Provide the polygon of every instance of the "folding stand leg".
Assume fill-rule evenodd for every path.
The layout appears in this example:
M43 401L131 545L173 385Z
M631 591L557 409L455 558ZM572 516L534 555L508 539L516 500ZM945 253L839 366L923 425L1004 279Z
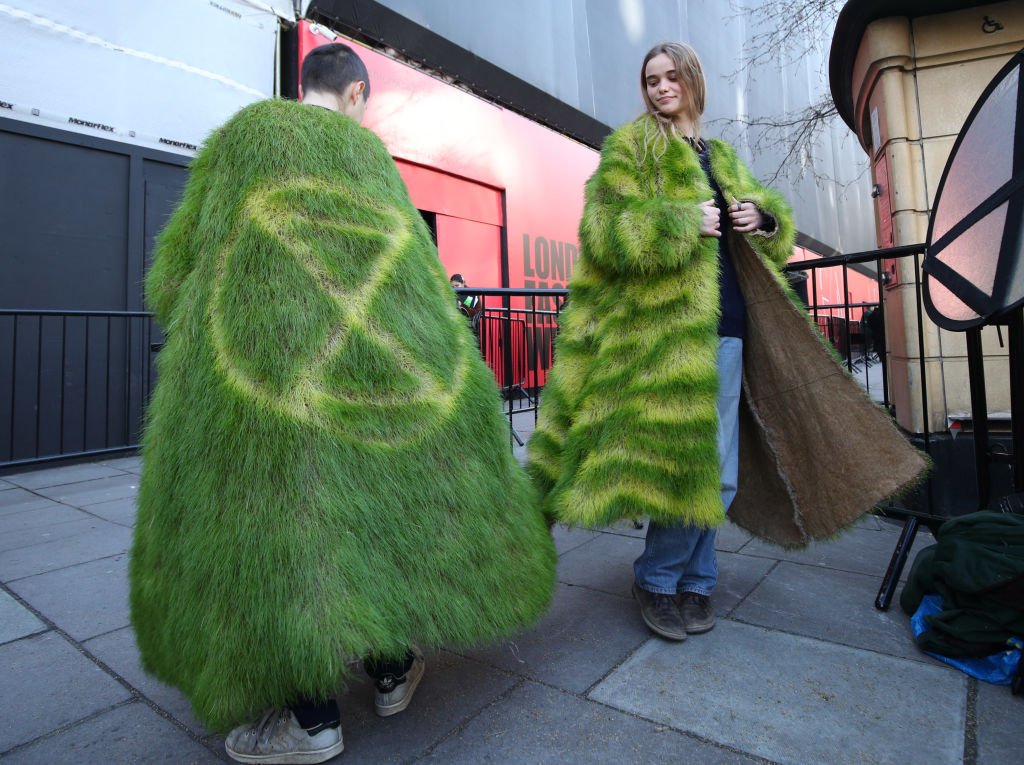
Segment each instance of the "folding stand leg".
M905 519L903 528L893 553L875 602L875 608L884 612L889 608L912 545L919 527L919 521L915 516L910 516Z
M514 426L514 411L512 405L511 391L508 397L508 407L506 412L508 420L510 436L513 438L517 445L521 447L524 446L524 441Z
M510 433L512 437L520 447L525 445L522 438L515 429L515 428L510 425Z

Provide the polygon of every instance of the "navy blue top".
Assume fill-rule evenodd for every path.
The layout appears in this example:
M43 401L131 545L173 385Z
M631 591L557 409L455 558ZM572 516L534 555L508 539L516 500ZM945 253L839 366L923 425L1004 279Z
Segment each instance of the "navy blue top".
M745 337L746 323L746 308L744 299L739 287L737 275L728 248L726 233L731 224L723 194L711 172L708 145L701 140L696 148L701 166L715 195L715 203L720 211L720 230L722 235L718 240L720 303L721 312L718 330L719 337Z

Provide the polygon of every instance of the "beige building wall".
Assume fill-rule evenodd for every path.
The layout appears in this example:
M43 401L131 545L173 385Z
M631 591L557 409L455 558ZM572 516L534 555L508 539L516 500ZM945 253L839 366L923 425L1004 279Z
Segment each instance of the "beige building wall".
M925 242L934 197L954 141L981 92L1010 57L1024 46L1024 3L1017 0L917 18L895 17L876 20L866 27L855 62L852 86L859 139L871 158L873 182L877 184L876 211L879 248ZM939 329L924 317L923 347L929 405L925 413L921 395L921 346L917 331L917 286L913 257L885 264L892 280L885 290L890 393L900 425L913 432L922 432L926 420L930 431L947 429L947 417L970 413L965 335ZM1009 411L1008 364L995 327L983 329L988 412Z

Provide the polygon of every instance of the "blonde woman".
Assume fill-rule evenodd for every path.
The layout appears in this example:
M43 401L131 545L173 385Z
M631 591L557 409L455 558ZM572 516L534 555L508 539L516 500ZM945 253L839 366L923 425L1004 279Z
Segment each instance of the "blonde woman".
M530 444L530 468L543 496L548 515L573 525L598 526L644 514L650 517L644 553L635 561L633 591L646 624L656 634L676 642L713 628L715 619L710 599L718 578L715 532L738 489L739 409L746 308L729 251L739 236L773 269L783 265L792 251L795 231L789 208L781 196L761 186L727 143L700 135L706 83L698 56L687 44L665 43L652 48L643 60L639 78L647 113L613 133L603 147L600 165L586 186L586 206L580 228L581 260L570 286L572 298L562 321L555 364L544 392L539 422Z

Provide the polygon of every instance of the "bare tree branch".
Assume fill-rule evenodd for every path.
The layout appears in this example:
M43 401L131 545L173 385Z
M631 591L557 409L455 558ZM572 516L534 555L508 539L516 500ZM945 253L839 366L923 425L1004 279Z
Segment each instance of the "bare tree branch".
M815 168L812 159L814 147L819 145L821 137L839 115L836 103L827 96L823 96L798 112L747 118L727 118L712 120L712 124L721 124L723 133L731 140L737 139L741 133L745 135L752 152L756 155L782 150L782 154L771 173L763 180L770 185L782 177L791 177L796 167L796 180L800 180L809 174L820 187L828 183L837 183L844 187L854 181L844 182Z
M728 76L732 80L751 68L771 66L781 69L805 57L818 47L833 28L834 22L846 0L773 0L753 9L742 0L729 0L736 17L743 19L752 32L745 45L738 69ZM797 167L796 181L809 174L819 186L835 183L843 187L854 181L844 183L817 168L813 162L814 148L820 145L821 137L830 129L839 112L829 95L823 95L819 100L797 111L757 117L724 118L713 122L724 123L723 132L733 134L734 138L744 133L752 152L756 155L766 152L781 153L781 157L766 181L770 184L783 177L789 177Z
M814 49L831 28L846 0L774 0L756 8L747 7L741 0L730 0L730 5L736 17L742 17L754 31L745 45L739 69L730 76L736 77L743 69L768 64L784 65L798 60Z

